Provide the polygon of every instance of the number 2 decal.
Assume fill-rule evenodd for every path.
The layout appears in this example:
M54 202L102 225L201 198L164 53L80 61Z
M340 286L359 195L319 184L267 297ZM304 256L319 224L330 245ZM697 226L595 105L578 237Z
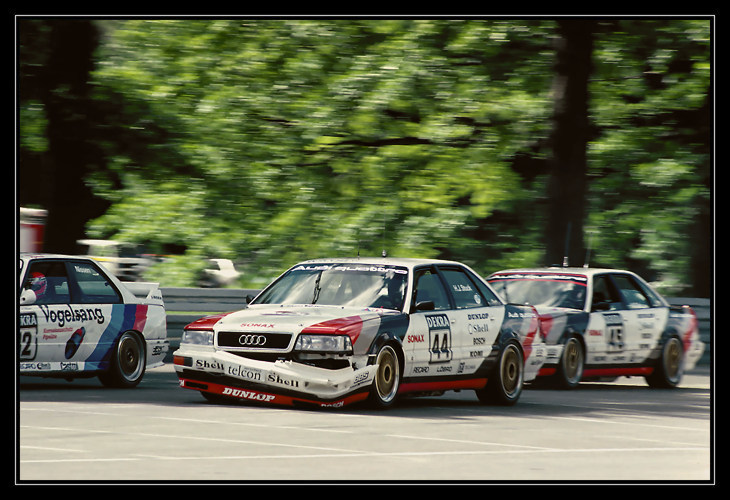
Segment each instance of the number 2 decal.
M36 315L31 313L32 314L21 314L19 318L19 359L24 360L32 360L35 358L37 349L37 320Z

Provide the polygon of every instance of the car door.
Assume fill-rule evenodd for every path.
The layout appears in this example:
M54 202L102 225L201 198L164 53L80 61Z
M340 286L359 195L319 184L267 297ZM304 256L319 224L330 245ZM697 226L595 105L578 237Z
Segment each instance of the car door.
M598 274L593 277L590 315L587 330L587 334L584 338L586 345L586 364L608 365L625 356L626 349L624 319L621 312L624 308L622 298L608 274Z
M591 317L586 340L589 353L589 362L593 361L600 364L617 365L630 365L644 361L661 333L660 329L666 320L666 308L656 299L645 293L633 276L623 273L606 273L594 277Z
M86 369L85 362L89 356L98 349L99 340L110 324L113 304L122 303L121 294L93 262L85 261L69 261L45 259L31 261L22 285L21 296L28 290L33 291L34 296L30 305L20 305L21 325L28 325L20 330L19 360L27 367L35 366L39 370L60 371L80 371Z
M31 305L20 305L19 356L20 363L33 364L39 370L50 370L49 362L64 362L65 345L76 330L69 320L68 305L70 301L70 292L65 264L59 260L41 260L30 262L21 287L21 295L26 294L25 300Z
M447 293L442 280L434 266L418 268L414 271L410 324L404 341L404 351L410 362L410 367L406 375L419 377L444 375L454 372L459 355L455 353L453 343L452 320L455 320L453 308L450 297Z
M490 353L493 345L497 337L504 318L504 307L501 302L479 279L466 269L459 266L439 266L439 270L452 297L453 309L451 316L452 341L454 350L459 356L460 363L458 367L458 373L473 373Z
M624 328L624 339L626 355L625 362L629 364L642 363L649 355L651 350L658 340L661 333L662 325L666 324L667 309L657 298L646 292L635 277L626 273L612 273L611 278L622 299L623 306L621 312Z

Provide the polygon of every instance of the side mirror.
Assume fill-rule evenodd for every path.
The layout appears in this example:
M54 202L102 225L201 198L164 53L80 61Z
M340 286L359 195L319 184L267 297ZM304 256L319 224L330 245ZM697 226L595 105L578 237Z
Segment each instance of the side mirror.
M429 300L428 301L424 301L416 303L416 310L419 311L431 311L435 309L435 305L433 301Z
M26 289L21 292L19 301L21 305L31 305L35 303L36 299L36 295L34 291L30 289Z

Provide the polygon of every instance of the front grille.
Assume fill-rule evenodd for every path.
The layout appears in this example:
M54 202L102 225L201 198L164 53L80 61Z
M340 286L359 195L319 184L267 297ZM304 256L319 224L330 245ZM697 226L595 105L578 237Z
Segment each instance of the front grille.
M218 332L218 347L227 347L257 350L286 349L289 345L292 335L288 333L236 332Z
M231 354L244 358L249 359L260 361L270 362L272 363L282 358L282 354L278 353L265 352L243 351L237 350L235 351L225 351Z

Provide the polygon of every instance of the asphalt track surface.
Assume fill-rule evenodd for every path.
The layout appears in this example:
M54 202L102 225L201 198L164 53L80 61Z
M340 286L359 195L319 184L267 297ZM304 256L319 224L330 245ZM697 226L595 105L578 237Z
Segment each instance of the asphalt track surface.
M298 484L429 484L438 485L549 484L715 484L715 431L713 378L708 367L701 367L685 375L679 388L672 390L650 389L642 378L621 378L611 383L585 383L570 392L526 387L516 407L482 406L472 391L448 392L440 397L402 399L397 407L384 412L360 406L322 410L294 409L243 403L223 405L209 403L196 391L180 388L172 365L149 370L139 387L127 390L103 388L97 379L59 380L19 377L17 394L14 485L71 484Z

